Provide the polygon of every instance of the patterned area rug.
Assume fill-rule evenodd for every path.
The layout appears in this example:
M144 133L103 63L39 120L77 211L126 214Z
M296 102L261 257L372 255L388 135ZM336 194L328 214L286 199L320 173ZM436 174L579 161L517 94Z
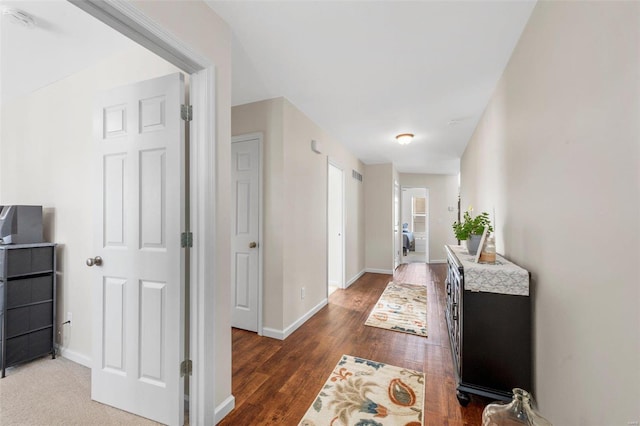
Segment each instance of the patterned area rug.
M427 336L427 314L426 310L427 306L427 290L426 286L415 285L390 282L387 286L383 293L370 314L365 324L366 325L423 336Z
M418 426L423 425L424 388L425 384L423 373L347 355L344 354L314 402L300 422L299 426L381 426L389 425Z

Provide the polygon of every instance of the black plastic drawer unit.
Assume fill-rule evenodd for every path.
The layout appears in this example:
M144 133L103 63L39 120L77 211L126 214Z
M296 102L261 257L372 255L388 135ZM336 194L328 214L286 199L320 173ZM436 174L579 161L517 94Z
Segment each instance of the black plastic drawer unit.
M38 243L0 246L0 365L3 378L7 367L49 354L55 359L54 340L55 333L56 269L55 243Z

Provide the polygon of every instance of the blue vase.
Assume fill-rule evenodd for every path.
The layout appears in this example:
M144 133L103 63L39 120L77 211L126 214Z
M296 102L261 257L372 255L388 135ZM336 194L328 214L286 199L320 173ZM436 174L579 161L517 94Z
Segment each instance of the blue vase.
M470 255L476 255L482 236L480 235L471 234L469 239L466 240L467 248Z

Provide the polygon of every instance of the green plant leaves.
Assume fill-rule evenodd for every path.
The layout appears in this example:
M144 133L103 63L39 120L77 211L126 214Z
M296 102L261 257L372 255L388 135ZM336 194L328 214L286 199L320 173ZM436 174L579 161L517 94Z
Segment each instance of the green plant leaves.
M483 212L475 217L472 217L469 211L466 211L463 216L462 223L454 222L452 226L456 237L459 240L465 240L469 239L471 234L480 235L484 232L484 226L488 226L488 232L493 232L493 228L489 216L488 212Z

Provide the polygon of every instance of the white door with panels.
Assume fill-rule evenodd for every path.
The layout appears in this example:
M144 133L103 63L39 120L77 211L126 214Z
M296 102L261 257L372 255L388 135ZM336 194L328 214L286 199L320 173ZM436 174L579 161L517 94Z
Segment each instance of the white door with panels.
M184 421L184 383L180 373L184 352L184 251L181 247L181 234L184 229L185 207L185 162L184 147L185 123L181 118L181 105L184 101L184 77L178 73L110 90L100 96L94 112L95 181L94 252L87 262L93 272L93 332L92 399L170 425L182 425Z
M233 139L232 148L231 179L232 183L232 231L231 241L232 323L233 327L260 333L261 298L260 293L260 201L261 183L260 172L261 168L260 137L238 138Z

